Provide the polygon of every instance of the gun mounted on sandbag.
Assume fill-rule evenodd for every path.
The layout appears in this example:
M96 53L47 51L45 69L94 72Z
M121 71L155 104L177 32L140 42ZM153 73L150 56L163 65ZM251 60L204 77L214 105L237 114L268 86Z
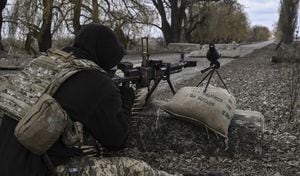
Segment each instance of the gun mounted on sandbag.
M136 67L135 68L131 62L122 62L116 67L124 72L124 77L119 77L115 75L112 80L117 84L120 84L124 85L129 84L135 84L137 89L141 88L148 87L148 94L145 101L147 101L161 81L166 80L173 94L177 93L176 92L172 83L170 79L170 75L176 73L181 72L183 68L188 67L195 67L198 63L195 61L185 61L182 57L178 63L166 63L161 60L150 60L149 57L150 56L148 48L148 38L144 36L141 40L142 44L142 61L141 66Z

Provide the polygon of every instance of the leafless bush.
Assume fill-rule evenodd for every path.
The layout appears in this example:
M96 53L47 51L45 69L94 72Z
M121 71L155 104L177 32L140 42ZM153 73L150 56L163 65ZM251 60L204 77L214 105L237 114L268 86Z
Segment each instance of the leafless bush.
M299 0L281 0L281 6L280 13L276 35L279 40L286 44L292 43L293 41L294 34L297 23L297 16L299 4Z
M60 49L70 45L73 39L70 37L66 37L64 38L60 38L53 40L53 48L58 48Z
M7 38L4 40L3 41L4 50L10 54L24 54L26 53L23 48L24 48L24 42L21 41L14 38L10 38L12 37L8 38Z
M294 51L293 56L291 60L291 62L289 66L289 98L290 102L289 109L289 122L291 122L294 118L295 120L295 116L299 115L299 112L300 100L299 94L300 90L300 63L296 61L298 60L296 53L299 48L299 43L298 43L294 41L293 46L294 48L293 53ZM297 33L296 37L298 35Z
M292 121L297 113L296 112L299 105L298 104L300 85L300 67L299 63L291 63L290 68L290 72L289 89L289 97L290 101L289 114L289 122Z

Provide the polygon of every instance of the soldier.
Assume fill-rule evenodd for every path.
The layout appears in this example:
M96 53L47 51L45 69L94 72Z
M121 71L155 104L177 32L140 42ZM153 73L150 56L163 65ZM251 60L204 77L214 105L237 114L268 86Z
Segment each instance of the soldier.
M50 49L47 56L41 56L31 62L24 70L10 77L0 91L0 176L16 176L69 175L150 175L170 175L164 172L153 169L144 162L128 158L100 158L102 149L114 151L124 148L128 137L129 125L134 98L134 90L129 87L116 87L111 78L107 73L112 68L118 64L124 55L123 49L114 33L107 27L96 24L90 24L82 27L76 35L72 45L61 50Z

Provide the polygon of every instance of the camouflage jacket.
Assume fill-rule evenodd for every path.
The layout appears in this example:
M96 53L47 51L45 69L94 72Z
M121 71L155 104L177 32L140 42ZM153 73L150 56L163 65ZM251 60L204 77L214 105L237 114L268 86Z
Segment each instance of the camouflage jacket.
M80 59L76 59L71 53L67 53L59 50L51 49L48 52L48 56L43 55L33 60L30 64L17 74L9 76L5 84L1 86L0 93L0 114L6 114L16 120L19 121L37 101L44 93L49 93L47 94L53 95L63 82L68 78L77 72L82 70L91 69L97 69L104 72L104 70L102 69L92 61Z

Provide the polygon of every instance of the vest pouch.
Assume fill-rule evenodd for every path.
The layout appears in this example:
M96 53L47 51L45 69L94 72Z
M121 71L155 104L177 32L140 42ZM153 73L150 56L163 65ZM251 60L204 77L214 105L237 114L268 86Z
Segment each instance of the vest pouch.
M48 94L43 94L38 101L26 114L18 123L15 129L15 135L18 141L29 150L33 153L39 155L44 154L58 139L64 131L69 122L67 114L54 98Z
M83 130L83 125L79 122L74 122L70 120L70 121L64 132L61 137L62 141L66 146L71 147L76 146L80 146L83 142L84 133Z

